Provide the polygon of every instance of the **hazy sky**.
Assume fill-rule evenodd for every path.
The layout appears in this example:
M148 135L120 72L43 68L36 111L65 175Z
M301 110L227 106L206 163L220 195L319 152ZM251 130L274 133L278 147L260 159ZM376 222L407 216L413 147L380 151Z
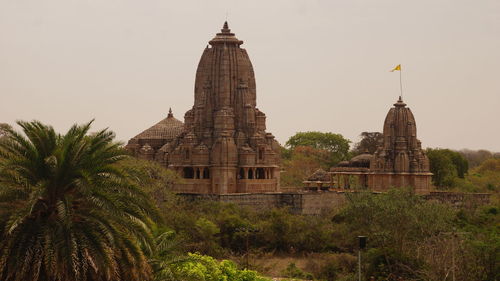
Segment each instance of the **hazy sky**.
M267 114L267 127L282 144L297 131L319 130L339 133L356 142L361 131L381 131L386 113L399 96L399 75L388 71L400 62L403 66L404 98L416 117L419 138L425 147L467 148L500 151L500 0L330 0L228 1L102 0L0 0L0 122L37 119L52 125L59 131L67 130L71 124L96 119L94 129L110 127L123 142L165 117L170 106L179 120L192 105L195 73L199 58L208 41L220 30L227 13L230 28L243 41L253 63L256 75L258 108Z

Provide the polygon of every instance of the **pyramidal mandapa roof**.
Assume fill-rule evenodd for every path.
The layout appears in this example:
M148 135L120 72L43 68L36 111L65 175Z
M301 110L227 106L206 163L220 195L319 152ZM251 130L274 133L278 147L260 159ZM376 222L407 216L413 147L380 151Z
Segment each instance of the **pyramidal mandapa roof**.
M172 113L171 108L167 117L156 124L137 135L133 139L172 139L178 136L183 130L184 126L183 122L175 118Z

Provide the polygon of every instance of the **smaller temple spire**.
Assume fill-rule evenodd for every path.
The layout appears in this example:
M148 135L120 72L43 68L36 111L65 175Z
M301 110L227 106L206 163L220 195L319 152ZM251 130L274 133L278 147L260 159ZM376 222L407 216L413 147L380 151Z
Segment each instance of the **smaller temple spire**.
M172 110L170 106L169 111L167 118L168 116L168 118L172 118L173 116Z

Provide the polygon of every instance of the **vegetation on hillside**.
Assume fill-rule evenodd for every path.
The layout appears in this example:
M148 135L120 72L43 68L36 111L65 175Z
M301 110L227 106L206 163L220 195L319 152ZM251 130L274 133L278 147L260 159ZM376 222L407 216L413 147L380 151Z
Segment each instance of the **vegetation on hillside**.
M259 211L219 202L183 199L170 192L172 185L183 179L155 163L132 158L113 140L114 134L107 130L89 133L91 123L73 126L66 134L57 134L52 127L36 122L18 122L24 132L19 133L4 125L0 139L0 280L58 280L150 280L161 281L244 280L248 281L267 280L255 271L288 277L321 280L356 280L357 235L368 236L368 246L363 252L363 270L365 279L371 276L377 280L451 280L452 276L457 280L498 280L500 269L500 229L498 197L488 206L454 206L425 200L404 187L382 194L364 192L349 194L346 206L335 206L318 216L295 215L287 208L268 209ZM429 150L430 158L440 175L442 190L489 191L497 195L500 179L500 160L493 155L469 170L466 165L468 158L449 150ZM292 178L290 174L325 166L349 157L348 141L336 135L332 138L340 142L341 151L320 145L308 146L311 140L323 140L316 133L296 138L285 154L289 180L299 181L299 176ZM286 257L290 262L277 271L274 263L264 264L270 258Z
M313 253L323 255L309 261L308 266L299 268L303 273L297 273L293 265L283 271L288 277L312 275L319 280L339 280L331 278L350 278L356 273L356 236L364 235L369 237L368 247L364 254L364 269L368 276L374 276L380 281L403 276L407 280L449 280L452 270L460 280L490 280L500 268L497 261L500 248L498 207L490 206L476 207L472 206L458 208L436 202L427 201L408 190L398 189L385 194L360 193L349 195L349 204L339 210L332 210L319 216L308 216L293 214L287 208L257 211L223 203L206 201L186 201L180 198L169 199L161 206L168 227L174 231L181 242L179 251L184 252L198 252L220 258L236 257L240 264L246 265L246 257L250 254L250 267L265 271L273 271L261 262L271 253L276 256L308 257ZM455 269L451 268L451 247L455 247ZM247 251L247 238L249 247Z

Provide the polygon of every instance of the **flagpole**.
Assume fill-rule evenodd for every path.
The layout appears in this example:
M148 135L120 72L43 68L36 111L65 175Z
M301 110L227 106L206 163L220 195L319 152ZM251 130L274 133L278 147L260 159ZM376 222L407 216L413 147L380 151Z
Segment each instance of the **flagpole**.
M401 100L403 99L403 95L402 80L402 67L400 67L400 72L399 70L400 74L400 92Z

